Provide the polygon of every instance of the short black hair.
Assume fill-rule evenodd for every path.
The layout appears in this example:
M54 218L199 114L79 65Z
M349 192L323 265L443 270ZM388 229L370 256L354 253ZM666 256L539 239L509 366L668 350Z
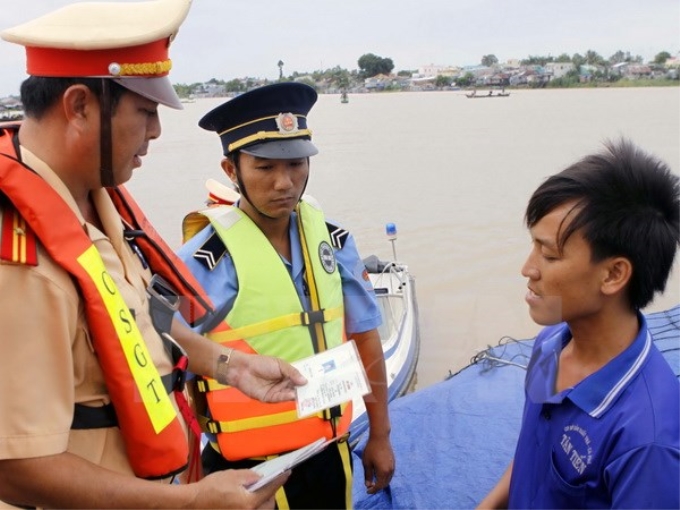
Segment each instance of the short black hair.
M237 169L239 166L241 150L235 150L225 156Z
M20 97L26 117L41 118L58 99L68 87L77 84L84 84L100 98L102 93L102 78L74 78L68 77L64 78L31 76L22 82L20 89ZM116 82L109 80L110 86L112 106L114 110L120 98L127 90Z
M530 199L525 214L526 225L531 228L558 206L572 201L576 203L569 225L561 231L558 241L560 249L574 232L580 231L591 247L593 260L597 262L609 257L623 256L632 262L633 272L628 288L630 303L633 309L639 310L651 302L655 293L664 291L680 240L680 178L672 173L666 163L642 150L625 138L617 142L607 141L603 152L590 155L549 178L538 187Z

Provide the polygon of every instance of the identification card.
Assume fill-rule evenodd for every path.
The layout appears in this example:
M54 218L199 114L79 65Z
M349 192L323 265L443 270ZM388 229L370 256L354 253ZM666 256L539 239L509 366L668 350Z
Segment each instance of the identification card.
M292 363L307 379L307 385L297 387L296 401L298 417L302 418L366 395L371 391L367 376L354 341L350 340L337 347Z

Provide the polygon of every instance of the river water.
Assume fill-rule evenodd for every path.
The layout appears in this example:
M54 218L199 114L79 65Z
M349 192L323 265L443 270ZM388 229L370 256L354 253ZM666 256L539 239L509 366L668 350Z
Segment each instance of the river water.
M666 161L675 173L680 173L680 87L662 88L615 88L511 91L509 98L468 100L462 92L421 92L350 95L348 104L341 104L338 95L322 95L308 118L320 154L312 158L308 192L319 200L329 218L336 220L353 233L363 256L375 254L383 258L392 258L392 246L385 236L385 224L392 221L397 227L396 255L415 275L420 313L421 343L417 389L426 387L463 368L476 353L507 335L517 339L533 337L539 329L529 318L524 298L527 283L519 271L531 244L522 220L527 199L542 180L589 153L601 149L603 141L624 136ZM180 223L185 213L203 206L206 195L204 183L207 178L221 179L221 146L216 135L197 128L198 119L224 99L199 99L180 112L162 108L163 135L153 143L143 165L128 185L150 218L174 249L180 245ZM680 272L676 267L664 296L659 296L647 311L665 309L680 302Z

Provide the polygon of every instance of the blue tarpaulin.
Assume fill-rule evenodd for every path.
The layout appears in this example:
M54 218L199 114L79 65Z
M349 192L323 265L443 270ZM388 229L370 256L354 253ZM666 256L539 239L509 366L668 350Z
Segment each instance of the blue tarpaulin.
M376 495L366 495L361 457L366 438L362 438L354 451L354 504L357 509L440 509L473 508L497 482L512 458L519 429L524 399L523 382L533 340L503 339L499 345L481 353L472 364L447 380L392 401L389 407L392 426L391 438L396 458L396 470L389 488ZM666 311L646 315L657 347L661 350L676 374L680 377L680 305Z

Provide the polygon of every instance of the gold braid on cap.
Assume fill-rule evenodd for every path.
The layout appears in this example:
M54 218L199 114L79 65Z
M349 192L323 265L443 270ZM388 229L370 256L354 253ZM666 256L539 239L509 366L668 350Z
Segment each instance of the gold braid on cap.
M127 64L126 63L120 64L120 71L117 76L144 75L161 75L166 74L172 69L172 63L170 59L156 62Z
M309 137L310 139L313 133L308 129L298 129L296 122L296 127L288 132L282 129L275 131L271 131L261 130L249 135L236 140L228 145L228 152L231 152L249 144L265 140ZM246 126L268 120L276 119L284 114L269 116L260 118L240 124L217 133L220 137L228 133ZM306 119L306 116L297 114L285 114L291 115L297 118L301 118Z
M260 131L256 133L238 140L228 145L228 151L231 152L251 143L266 140L278 139L299 138L306 136L311 138L312 134L311 130L303 129L290 134L283 134L273 131Z

